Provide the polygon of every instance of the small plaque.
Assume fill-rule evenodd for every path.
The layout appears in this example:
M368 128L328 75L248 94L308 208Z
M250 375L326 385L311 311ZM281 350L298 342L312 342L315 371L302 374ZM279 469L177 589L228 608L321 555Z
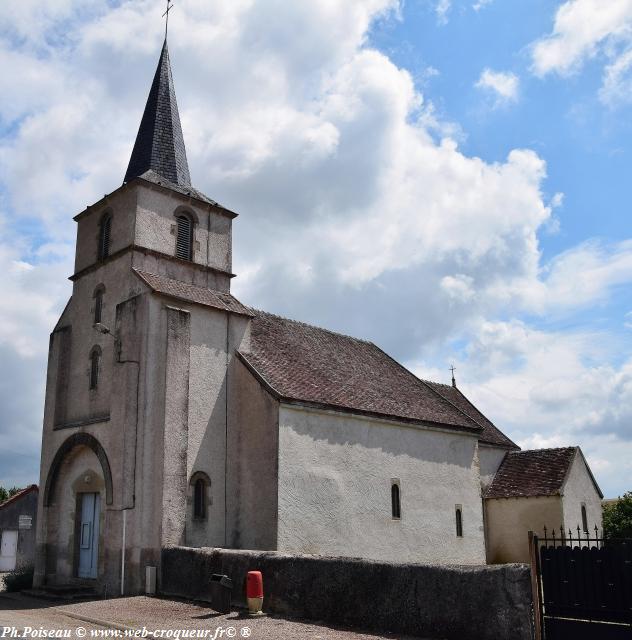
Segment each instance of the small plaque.
M31 529L32 527L32 516L24 515L20 515L19 518L19 529Z

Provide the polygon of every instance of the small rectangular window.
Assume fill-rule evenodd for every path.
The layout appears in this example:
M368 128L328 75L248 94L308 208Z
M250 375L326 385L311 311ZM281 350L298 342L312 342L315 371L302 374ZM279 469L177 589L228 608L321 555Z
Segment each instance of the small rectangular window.
M401 519L401 500L400 491L399 480L392 480L391 489L392 515L392 519Z
M455 505L455 511L456 533L456 537L463 537L463 526L462 509L462 505Z

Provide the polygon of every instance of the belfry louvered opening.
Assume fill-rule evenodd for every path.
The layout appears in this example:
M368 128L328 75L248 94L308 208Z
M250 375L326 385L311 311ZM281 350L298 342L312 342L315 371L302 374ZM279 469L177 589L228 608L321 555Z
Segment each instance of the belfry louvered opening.
M110 248L111 219L112 220L111 214L106 214L102 219L100 225L99 237L98 254L99 259L103 260L109 256Z
M176 256L181 259L186 260L192 260L193 223L189 217L184 215L179 215L177 218Z

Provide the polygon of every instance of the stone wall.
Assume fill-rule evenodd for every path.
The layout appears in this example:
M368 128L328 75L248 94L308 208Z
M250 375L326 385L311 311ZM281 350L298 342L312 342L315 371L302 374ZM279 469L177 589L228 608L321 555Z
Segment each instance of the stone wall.
M531 588L529 568L523 565L485 566L445 566L389 563L343 558L204 548L167 547L162 550L162 572L160 590L163 594L210 602L209 579L212 573L226 574L234 581L233 602L243 606L245 598L245 578L248 570L262 570L264 583L264 611L285 616L359 627L367 630L384 631L451 640L531 640L533 636Z

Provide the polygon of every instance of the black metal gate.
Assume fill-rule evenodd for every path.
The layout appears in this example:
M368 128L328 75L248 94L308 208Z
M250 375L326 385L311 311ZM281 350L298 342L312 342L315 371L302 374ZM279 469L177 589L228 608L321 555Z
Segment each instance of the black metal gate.
M532 536L532 558L535 562L539 616L537 627L541 630L544 640L632 640L632 539L618 540L600 538L596 529L594 538L578 529L575 537L571 531L557 535L554 529L550 536L545 527L544 537Z

